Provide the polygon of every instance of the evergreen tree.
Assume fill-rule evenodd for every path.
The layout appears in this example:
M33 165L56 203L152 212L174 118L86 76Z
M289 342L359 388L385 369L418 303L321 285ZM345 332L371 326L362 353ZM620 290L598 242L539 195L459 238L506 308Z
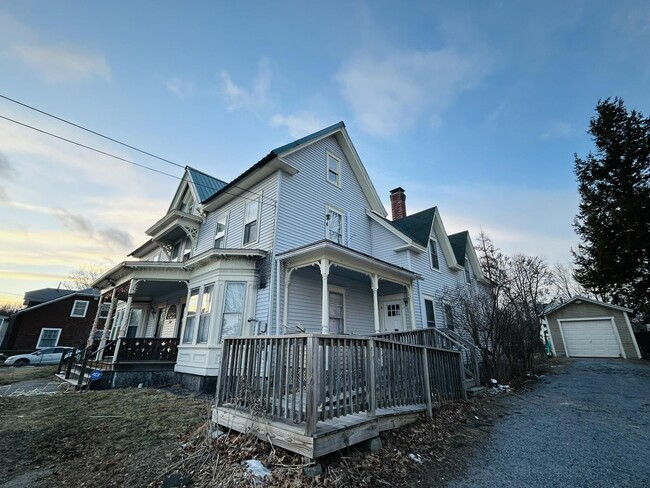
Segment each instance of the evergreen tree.
M573 226L582 241L573 253L576 268L575 277L578 282L597 296L619 305L630 307L638 313L641 320L650 321L650 119L635 111L628 112L622 99L599 101L589 129L596 148L595 154L590 152L584 160L575 154L575 172L579 184L580 204Z

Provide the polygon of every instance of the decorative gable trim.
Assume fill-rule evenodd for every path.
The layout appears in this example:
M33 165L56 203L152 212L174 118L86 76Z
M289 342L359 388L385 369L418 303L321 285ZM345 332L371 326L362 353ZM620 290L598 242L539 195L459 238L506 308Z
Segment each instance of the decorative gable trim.
M465 269L460 265L458 263L455 256L450 242L448 236L441 219L437 208L435 208L430 231L430 237L433 237L438 243L442 251L449 268L461 271Z
M201 203L197 193L190 173L187 167L184 171L182 179L171 202L168 213L179 209L181 201L187 187L191 193L196 205L197 209L198 209Z

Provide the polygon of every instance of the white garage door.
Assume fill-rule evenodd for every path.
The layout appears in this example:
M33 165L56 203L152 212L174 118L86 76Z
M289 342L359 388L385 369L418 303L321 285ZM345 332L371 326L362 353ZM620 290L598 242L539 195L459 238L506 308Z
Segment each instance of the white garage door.
M619 357L620 353L618 340L611 321L609 320L582 320L576 321L562 322L562 328L568 354L571 357Z

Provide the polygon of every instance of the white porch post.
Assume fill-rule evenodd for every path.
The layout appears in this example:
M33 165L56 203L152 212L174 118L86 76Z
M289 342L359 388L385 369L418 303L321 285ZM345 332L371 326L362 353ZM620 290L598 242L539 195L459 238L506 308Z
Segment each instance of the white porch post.
M376 333L380 333L379 310L378 299L378 295L379 277L375 274L370 274L371 282L371 286L373 294L373 308L374 328Z
M129 317L136 286L138 281L132 280L129 288L127 301L122 322L120 326L119 333L118 337L121 338L125 337L129 321Z
M294 270L293 267L285 270L284 292L283 313L283 324L282 322L283 332L282 330L283 335L287 333L288 327L288 315L289 293L289 287L291 280L291 276Z
M406 285L408 300L409 298L409 303L410 321L411 329L415 329L416 327L415 316L414 311L413 288L411 283L410 285Z
M321 317L322 334L329 334L329 301L328 282L328 278L330 267L330 263L329 259L324 258L319 261L319 266L321 270L322 280L322 319Z
M100 351L97 359L101 360L103 356L103 351L101 351L105 346L111 327L112 323L114 319L114 314L117 302L116 296L117 294L117 288L114 288L112 293L109 311L107 316L102 334L101 340L99 346Z
M96 316L95 317L93 323L87 342L87 347L91 347L94 341L94 337L98 329L98 325L100 318L103 300L103 295L100 294Z

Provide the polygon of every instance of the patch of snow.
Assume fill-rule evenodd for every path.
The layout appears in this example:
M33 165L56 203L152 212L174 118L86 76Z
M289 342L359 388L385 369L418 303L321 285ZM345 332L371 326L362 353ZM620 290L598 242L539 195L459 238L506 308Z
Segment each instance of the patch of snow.
M409 456L410 459L415 462L419 464L423 464L421 463L423 462L421 456L418 454L416 454L410 453Z
M271 473L259 460L253 459L249 460L242 461L242 465L246 465L247 469L248 476L258 480L263 480L266 478L271 476Z

